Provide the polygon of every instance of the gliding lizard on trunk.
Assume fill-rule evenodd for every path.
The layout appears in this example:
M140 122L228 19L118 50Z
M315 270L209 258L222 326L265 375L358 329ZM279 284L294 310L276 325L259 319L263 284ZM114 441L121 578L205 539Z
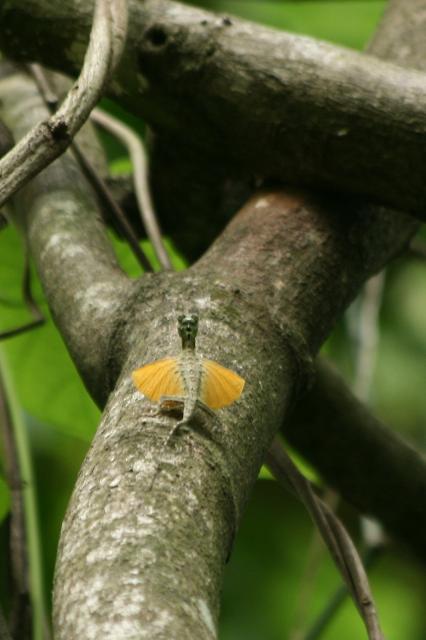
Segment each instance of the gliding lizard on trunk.
M195 351L195 340L198 330L198 314L190 314L178 316L178 331L182 341L182 352L177 356L155 361L132 372L133 381L138 390L151 400L158 402L165 408L171 408L181 403L184 405L183 417L174 427L167 438L166 445L181 426L188 424L192 421L198 402L209 410L222 408L236 401L241 395L245 382L242 378L232 371L211 360L206 359L198 355Z

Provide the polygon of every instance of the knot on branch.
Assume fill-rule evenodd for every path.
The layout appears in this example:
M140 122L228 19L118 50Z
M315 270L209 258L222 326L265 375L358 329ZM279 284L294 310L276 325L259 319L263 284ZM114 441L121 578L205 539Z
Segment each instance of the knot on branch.
M168 36L165 29L160 25L153 25L146 30L145 36L145 40L153 47L158 48L163 47L167 44L168 40Z
M55 120L57 121L47 123L48 128L53 138L57 141L65 141L70 139L70 134L67 122L62 118Z

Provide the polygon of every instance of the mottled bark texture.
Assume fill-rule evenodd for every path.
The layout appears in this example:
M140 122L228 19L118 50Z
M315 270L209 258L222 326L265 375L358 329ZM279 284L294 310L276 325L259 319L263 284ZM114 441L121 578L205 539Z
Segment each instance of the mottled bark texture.
M110 392L100 427L83 466L63 526L55 583L55 624L57 640L216 639L220 586L225 562L244 507L266 451L308 371L310 360L364 280L404 248L416 227L410 217L358 202L326 198L275 188L256 193L197 264L182 273L149 274L136 281L128 281L117 268L107 246L89 194L81 184L71 158L66 157L30 184L20 196L21 228L29 238L55 318L91 392L101 404ZM179 123L188 138L200 134L200 144L215 144L217 151L232 148L232 156L256 172L248 129L246 142L239 129L231 140L228 134L247 108L246 96L233 94L232 105L214 96L214 69L219 67L223 51L245 72L248 88L255 61L243 34L240 64L235 50L231 57L231 28L246 30L252 50L259 39L259 53L272 48L266 38L285 47L286 37L256 26L227 25L217 17L160 1L133 5L133 34L129 51L144 53L140 60L150 79L149 88L129 60L123 65L121 81L127 88L121 98L130 106L136 95L145 96L143 113L173 130ZM199 351L240 373L248 382L241 400L212 419L201 411L190 432L180 433L166 450L163 443L176 417L164 414L134 390L129 374L134 367L179 350L175 315L195 308L200 314ZM2 19L16 31L9 44L20 49L17 38L23 23L36 25L23 11L32 9L43 44L43 22L49 23L49 48L59 63L74 69L82 42L70 44L85 15L82 3L19 3L13 14L2 7ZM268 151L261 138L255 143L261 157L282 156L275 142ZM222 44L205 56L207 33L215 34ZM3 85L12 104L21 99L23 94L11 84ZM302 39L308 59L314 50L321 56L322 46ZM300 115L287 111L285 125L292 129ZM16 138L22 133L13 116L7 122ZM341 63L365 65L360 56L355 64L342 53ZM164 46L161 20L169 21ZM60 14L65 19L60 28L51 28ZM256 85L255 97L265 96L260 83ZM247 117L257 114L250 99ZM371 70L375 74L378 64L368 59ZM173 50L177 67L167 59ZM207 16L207 25L200 24L199 15ZM426 7L424 0L413 3L414 7ZM202 106L195 100L205 90ZM61 167L57 183L53 167ZM52 196L53 207L43 205ZM213 131L224 138L214 141ZM191 65L185 56L192 51ZM274 112L273 94L268 94ZM259 122L267 112L259 111ZM335 186L342 187L339 175Z
M425 76L343 48L164 0L147 0L131 4L130 29L127 53L119 74L110 87L110 94L156 127L164 130L219 161L226 155L249 174L328 190L350 192L412 212L425 220L426 202L426 171L424 167L423 148L426 137L426 103ZM56 0L17 0L0 3L0 46L7 52L26 60L34 58L48 66L73 73L79 68L90 23L92 3Z

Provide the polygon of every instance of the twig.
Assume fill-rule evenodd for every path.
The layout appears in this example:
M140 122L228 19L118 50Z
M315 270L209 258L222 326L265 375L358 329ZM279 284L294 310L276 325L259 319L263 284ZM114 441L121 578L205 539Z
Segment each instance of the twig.
M330 599L325 607L314 622L308 632L303 636L303 640L318 640L318 639L341 607L348 595L348 591L347 586L343 585L338 588ZM365 569L370 569L377 561L381 555L383 550L383 546L370 546L365 552L362 559Z
M353 387L356 394L361 400L367 401L370 395L371 388L377 354L377 348L379 336L378 321L385 276L384 270L372 278L366 283L360 296L358 308L352 309L352 315L355 315L355 321L349 314L349 329L355 343L355 367ZM331 597L318 619L307 633L305 639L312 638L318 638L323 630L338 610L348 593L346 589L338 589ZM375 539L374 544L371 548L367 539L363 535L366 548L366 556L369 557L369 551L377 548L377 545L383 545L384 541L381 525L375 525L380 530L379 539ZM361 524L365 518L361 516ZM366 528L362 526L362 531Z
M139 263L145 271L151 271L153 270L150 262L139 243L137 236L121 207L113 197L106 183L99 174L86 156L77 140L74 137L71 148L82 170L95 190L102 203L112 214L121 230L136 258ZM33 63L27 66L32 74L47 107L52 111L56 108L59 100L46 73L43 68L38 64Z
M343 526L337 518L314 492L310 484L298 470L282 446L279 440L275 439L266 457L266 464L277 479L285 483L289 482L305 506L319 530L349 590L365 624L370 640L383 640L372 595L369 588L368 579L356 549Z
M34 299L31 288L31 271L28 251L26 248L22 285L22 294L24 302L34 319L31 321L0 333L0 341L17 336L43 325L45 322L45 318L40 308Z
M8 368L3 354L0 348L0 377L2 414L0 418L2 423L8 429L5 440L7 451L7 461L9 465L13 464L13 475L11 487L12 495L12 512L17 499L22 501L22 520L17 531L12 553L15 558L17 575L19 581L18 586L21 590L19 594L21 599L20 608L22 619L17 619L21 635L15 636L23 640L27 637L23 634L26 608L32 605L33 637L37 639L51 640L51 634L45 597L39 528L37 516L35 483L32 466L29 443L25 424L8 375Z
M295 614L293 627L289 634L289 640L303 640L305 637L304 631L306 623L306 615L310 608L310 604L315 587L315 583L323 556L324 552L324 547L321 543L321 536L317 528L313 526L313 531L307 555L306 564L301 580ZM334 513L338 502L338 496L332 489L328 489L323 499Z
M0 206L30 179L62 153L70 144L74 136L84 123L101 96L105 85L112 75L124 48L127 26L127 0L96 0L95 9L89 44L80 76L69 92L58 111L47 120L37 125L25 136L0 161Z
M91 119L120 139L127 148L133 164L133 170L135 193L139 207L142 221L149 239L156 253L158 259L162 268L168 270L173 268L165 246L162 240L161 230L158 223L157 217L151 197L148 178L148 162L146 153L142 142L132 129L120 121L108 114L96 108L91 115Z
M103 205L110 210L120 229L127 241L137 260L144 270L149 272L153 271L152 265L141 247L137 236L123 209L114 198L109 188L106 183L97 172L83 152L79 144L74 141L72 148L77 160L86 176L94 188Z
M44 318L39 320L34 320L24 324L2 332L0 334L0 341L19 336L43 325L45 321Z
M31 63L26 65L33 78L37 85L46 105L53 114L57 110L59 103L59 97L54 89L50 80L41 65L37 63ZM76 143L74 139L73 144Z
M358 299L358 306L352 307L347 315L350 333L355 345L355 366L353 386L355 394L362 400L367 401L370 395L377 354L379 335L378 321L386 272L382 271L371 279L365 284L362 292ZM347 589L338 589L331 597L330 602L326 605L323 613L319 617L320 622L316 621L310 631L307 632L306 638L318 637L325 625L338 610L340 605L344 600L347 594ZM368 542L364 539L368 551Z
M29 598L28 569L28 552L26 539L24 505L23 500L23 485L14 434L14 429L5 387L0 373L0 427L5 453L5 472L7 483L11 492L10 543L10 552L12 585L11 589L12 611L10 623L12 636L24 640L29 640L31 633L31 623L32 613Z

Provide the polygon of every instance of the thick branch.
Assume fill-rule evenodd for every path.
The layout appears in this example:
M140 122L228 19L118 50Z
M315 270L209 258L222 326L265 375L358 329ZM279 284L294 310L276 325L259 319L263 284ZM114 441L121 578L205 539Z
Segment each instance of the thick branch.
M426 136L426 105L425 76L415 71L408 71L375 58L307 38L288 34L165 0L148 0L132 4L129 40L125 62L121 66L121 73L111 88L111 94L154 126L173 133L199 149L209 149L212 159L226 156L250 174L318 188L350 192L412 212L425 220L426 188L423 149ZM32 0L2 3L0 44L9 54L36 60L74 74L81 64L82 43L87 40L91 3ZM37 39L27 35L36 31Z
M202 260L183 274L147 274L135 287L134 294L123 307L110 358L111 385L119 378L83 469L63 528L55 586L56 628L60 639L100 637L164 637L214 639L223 566L242 511L274 433L283 420L300 375L304 375L309 358L332 327L335 319L357 290L360 282L403 243L406 221L370 212L371 239L365 243L365 216L357 216L346 226L299 195L275 191L258 194L245 206ZM221 425L199 417L191 432L178 435L171 447L164 449L164 440L174 422L134 390L129 372L142 364L177 352L179 346L174 326L178 312L197 308L201 315L200 352L238 371L248 381L242 400L219 415ZM96 609L104 614L100 617L84 606L87 593L95 593ZM384 243L381 232L384 221L390 234ZM159 471L151 491L152 476Z
M15 199L13 220L23 231L35 260L52 313L81 374L95 398L103 400L107 391L104 386L107 350L114 314L126 292L127 280L118 267L98 213L96 202L74 159L67 153L30 182ZM33 81L25 74L17 71L13 66L3 63L0 72L1 114L15 138L19 139L33 124L46 118L48 113Z
M382 424L355 398L338 375L323 362L319 366L319 374L315 384L284 423L282 429L289 442L304 454L319 470L328 482L335 486L344 497L363 512L373 515L383 523L389 531L406 544L421 557L426 560L426 546L424 532L426 528L426 513L424 507L426 496L426 460L396 434Z

